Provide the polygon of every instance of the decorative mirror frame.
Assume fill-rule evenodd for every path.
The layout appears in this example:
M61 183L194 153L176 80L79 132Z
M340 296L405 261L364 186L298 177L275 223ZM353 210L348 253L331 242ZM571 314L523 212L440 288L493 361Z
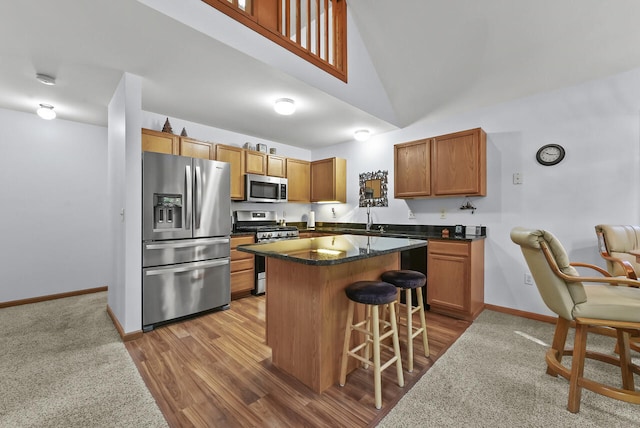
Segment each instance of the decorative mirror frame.
M365 207L369 206L376 207L388 207L387 191L388 185L388 171L384 171L378 170L379 171L362 173L359 176L359 207ZM365 195L366 181L370 180L380 180L380 197L376 198L366 198Z

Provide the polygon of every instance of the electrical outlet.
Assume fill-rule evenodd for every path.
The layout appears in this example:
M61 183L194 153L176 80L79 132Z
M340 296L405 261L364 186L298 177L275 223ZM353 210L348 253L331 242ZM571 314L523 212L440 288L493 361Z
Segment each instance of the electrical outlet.
M531 274L529 273L525 273L524 276L524 283L527 285L533 285L533 279Z
M411 209L409 209L408 212L408 219L414 219L416 218L414 213L413 213Z
M440 210L440 219L446 219L446 212L444 208Z
M514 185L523 184L523 174L521 173L515 172L517 173L513 173L513 183Z

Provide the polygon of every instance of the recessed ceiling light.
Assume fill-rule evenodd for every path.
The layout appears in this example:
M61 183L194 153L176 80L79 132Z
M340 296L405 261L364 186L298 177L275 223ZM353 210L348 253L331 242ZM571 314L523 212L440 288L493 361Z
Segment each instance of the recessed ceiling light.
M46 120L51 120L55 118L56 117L56 113L53 106L48 104L42 104L38 105L40 106L37 110L37 115Z
M287 98L280 98L275 101L274 108L277 113L283 115L292 115L295 111L295 104L294 100Z
M370 135L370 131L366 129L361 129L354 132L354 138L358 141L365 141L369 139Z
M54 77L45 74L37 73L36 75L36 79L42 83L46 85L48 85L52 86L56 84L55 79Z

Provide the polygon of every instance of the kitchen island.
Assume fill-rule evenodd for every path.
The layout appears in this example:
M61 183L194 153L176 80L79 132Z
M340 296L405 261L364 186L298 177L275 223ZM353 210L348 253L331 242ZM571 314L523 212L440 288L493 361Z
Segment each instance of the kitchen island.
M400 269L400 252L428 245L426 240L350 235L336 235L313 238L288 240L269 243L238 246L238 250L265 257L267 282L266 301L266 331L267 345L271 347L273 364L295 377L315 392L319 393L338 382L348 303L344 290L350 283L363 280L379 280L381 274L388 270ZM356 368L356 361L351 361L350 371ZM361 320L364 314L362 310L357 315Z

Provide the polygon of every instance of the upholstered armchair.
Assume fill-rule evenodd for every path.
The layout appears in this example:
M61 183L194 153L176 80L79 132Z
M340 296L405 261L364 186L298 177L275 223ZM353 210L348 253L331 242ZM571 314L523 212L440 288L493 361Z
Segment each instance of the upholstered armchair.
M623 276L613 277L605 270L594 265L582 263L571 263L561 243L549 231L528 229L517 227L512 230L510 235L513 242L519 245L544 303L558 316L552 344L546 355L547 373L553 376L559 375L569 380L568 410L576 414L580 410L581 393L583 388L608 397L640 405L640 391L635 391L634 374L640 375L640 367L632 362L630 355L630 336L639 334L640 325L640 282ZM585 359L593 359L618 366L621 370L622 388L599 382L584 377ZM619 351L619 357L587 350L587 332L589 328L614 333ZM566 347L566 341L571 322L575 322L576 333L573 348ZM593 269L597 276L580 276L575 267ZM571 366L563 365L563 356L571 356Z
M637 263L636 256L629 254L629 251L640 249L640 226L624 225L612 225L600 224L595 227L598 240L599 251L601 255L606 261L607 269L609 273L614 276L626 276L630 278L637 279L640 272L640 264Z

